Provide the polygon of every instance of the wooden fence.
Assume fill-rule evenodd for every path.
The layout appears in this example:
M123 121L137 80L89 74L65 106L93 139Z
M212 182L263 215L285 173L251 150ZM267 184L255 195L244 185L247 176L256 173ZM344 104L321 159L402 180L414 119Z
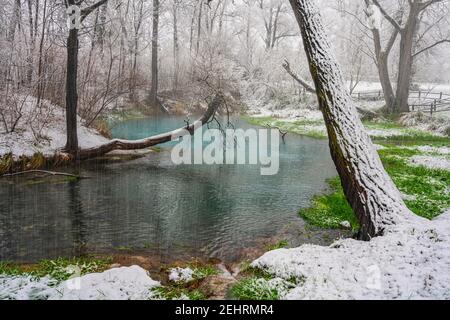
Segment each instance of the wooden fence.
M410 110L413 111L419 111L427 113L434 114L434 113L450 111L450 94L448 93L431 91L419 90L410 90L409 100ZM383 100L383 92L380 90L376 90L374 91L368 91L356 92L352 93L352 97L357 100L366 101L376 101Z

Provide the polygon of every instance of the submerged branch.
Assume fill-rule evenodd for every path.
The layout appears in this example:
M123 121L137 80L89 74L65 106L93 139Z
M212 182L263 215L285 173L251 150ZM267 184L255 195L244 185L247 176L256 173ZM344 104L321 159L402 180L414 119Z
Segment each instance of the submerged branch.
M62 172L58 172L43 170L28 170L26 171L22 171L8 174L4 174L0 176L0 178L9 177L11 177L23 175L36 173L40 173L44 174L48 176L61 176L70 177L78 179L85 179L89 177L85 177L73 174L66 173Z

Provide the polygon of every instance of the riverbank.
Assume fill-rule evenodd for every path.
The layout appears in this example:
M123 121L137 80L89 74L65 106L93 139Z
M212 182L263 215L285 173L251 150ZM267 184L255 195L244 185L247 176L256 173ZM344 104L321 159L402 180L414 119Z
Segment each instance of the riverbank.
M418 218L407 225L402 225L386 235L367 243L350 240L339 240L329 247L325 246L304 245L298 248L282 249L289 244L282 239L267 245L264 250L257 250L241 263L226 265L216 261L195 261L156 265L151 257L134 255L125 248L121 249L124 253L113 257L95 257L84 260L74 259L60 259L42 262L34 266L7 264L0 264L0 287L4 288L0 295L4 299L222 299L227 297L237 299L291 299L314 298L322 299L393 298L446 298L449 291L447 273L450 265L449 248L450 213L441 215L449 205L450 176L446 164L449 156L449 138L415 129L408 129L391 122L365 123L375 132L373 136L386 169L403 193L408 207L418 215L431 219L439 217L432 221ZM311 208L303 210L300 214L311 224L324 228L345 228L357 229L357 222L344 197L338 180L334 179L330 183L331 194L314 198ZM259 125L269 125L293 132L310 132L314 138L323 138L315 134L319 121L313 126L315 130L308 130L310 123L265 117L257 119ZM81 288L73 287L75 279L69 279L78 272L81 276Z
M377 145L378 151L385 168L401 192L408 207L418 215L430 219L438 216L450 207L450 157L449 153L450 137L416 128L405 127L394 122L385 120L374 122L364 121L365 127ZM337 228L349 222L354 230L358 228L356 219L344 196L340 182L337 178L329 181L329 193L315 198L311 208L300 211L301 216L314 225L326 228ZM323 120L314 120L310 118L303 120L294 120L287 118L265 117L247 117L247 121L255 125L275 127L293 134L299 134L321 139L326 139L326 133Z

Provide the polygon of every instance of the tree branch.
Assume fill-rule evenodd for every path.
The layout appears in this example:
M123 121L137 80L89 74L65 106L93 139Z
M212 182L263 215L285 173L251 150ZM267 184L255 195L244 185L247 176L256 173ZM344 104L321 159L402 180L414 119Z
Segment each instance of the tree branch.
M286 59L282 65L289 75L301 85L304 87L307 92L315 94L316 92L315 88L306 81L299 77L290 67L290 64Z
M378 1L379 0L372 0L372 1L380 10L380 11L383 15L393 26L397 31L401 32L402 28L401 27L394 18L389 15L386 10L382 7Z
M107 0L101 0L88 7L81 10L81 21L85 20L90 13L91 13L99 7L109 1Z
M439 41L438 41L433 44L426 47L413 54L413 57L415 57L431 49L444 43L450 43L450 39L443 39Z
M148 148L159 144L172 141L175 138L181 137L186 130L193 134L197 128L206 124L215 116L217 109L224 103L225 98L220 91L209 104L207 109L203 116L192 124L185 127L161 134L139 140L124 140L116 139L100 146L87 149L80 150L76 156L76 160L84 160L101 156L115 150L136 150Z

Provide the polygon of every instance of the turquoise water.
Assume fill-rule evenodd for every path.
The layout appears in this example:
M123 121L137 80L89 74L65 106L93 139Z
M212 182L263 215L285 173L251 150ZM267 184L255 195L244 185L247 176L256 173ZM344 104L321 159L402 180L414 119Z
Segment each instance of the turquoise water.
M137 251L157 256L163 260L175 256L216 258L226 261L233 261L239 258L243 251L258 245L266 239L277 237L286 238L296 244L307 242L322 243L335 234L328 231L311 231L297 214L300 209L308 206L313 196L324 191L326 187L325 180L336 175L329 153L327 142L288 134L285 143L280 143L280 172L273 176L261 176L259 166L237 165L173 165L170 158L170 144L163 146L163 151L133 161L110 163L91 163L72 169L91 178L78 181L57 183L31 184L18 179L0 182L0 260L31 262L39 259L83 254L91 252L118 252ZM128 121L115 126L112 133L116 138L136 139L178 128L184 124L183 118L160 118ZM236 127L248 127L237 121Z

